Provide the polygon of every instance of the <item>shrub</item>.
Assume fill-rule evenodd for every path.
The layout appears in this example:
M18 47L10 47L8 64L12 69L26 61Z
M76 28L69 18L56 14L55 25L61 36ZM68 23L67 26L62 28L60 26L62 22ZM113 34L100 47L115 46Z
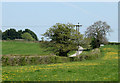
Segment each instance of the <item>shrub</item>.
M77 61L86 60L95 59L99 57L100 55L100 51L97 47L97 49L95 49L91 51L87 52L83 52L79 57L66 57L54 56L50 55L52 56L25 56L21 55L23 56L18 55L16 56L17 55L2 56L2 65L5 66L9 65L12 66L18 66L31 65L44 64L59 63L70 62Z
M29 41L34 41L35 39L30 35L32 34L30 34L26 32L27 33L23 33L22 36L22 38Z
M80 55L81 60L89 60L98 58L100 55L100 49L96 48L97 49L94 49L90 51L84 52L81 54Z
M7 56L2 56L2 62L3 64L1 65L6 66L8 65L13 66L17 66L32 65L43 64L58 63L68 62L71 60L67 57L63 57L55 56L18 56L11 55Z

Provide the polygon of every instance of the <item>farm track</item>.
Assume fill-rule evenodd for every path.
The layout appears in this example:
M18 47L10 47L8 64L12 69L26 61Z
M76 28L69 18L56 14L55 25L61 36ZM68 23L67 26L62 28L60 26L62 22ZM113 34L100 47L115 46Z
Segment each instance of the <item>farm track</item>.
M77 50L76 53L72 55L68 56L70 57L74 57L81 54L83 49L83 47L79 46L78 52Z

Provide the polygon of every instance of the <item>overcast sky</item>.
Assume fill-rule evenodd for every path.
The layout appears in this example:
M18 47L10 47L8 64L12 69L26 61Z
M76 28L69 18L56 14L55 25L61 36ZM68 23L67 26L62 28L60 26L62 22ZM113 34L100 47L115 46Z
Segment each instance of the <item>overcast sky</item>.
M78 22L84 26L80 27L80 31L83 35L87 28L95 22L100 20L104 22L104 21L107 22L108 25L110 25L113 31L113 32L110 33L110 36L106 35L110 42L111 41L118 41L118 3L116 2L3 2L2 5L2 31L4 31L9 28L14 28L18 30L22 29L23 30L26 28L28 28L35 32L40 40L41 36L41 34L42 34L49 28L53 25L57 23L68 23L77 24Z

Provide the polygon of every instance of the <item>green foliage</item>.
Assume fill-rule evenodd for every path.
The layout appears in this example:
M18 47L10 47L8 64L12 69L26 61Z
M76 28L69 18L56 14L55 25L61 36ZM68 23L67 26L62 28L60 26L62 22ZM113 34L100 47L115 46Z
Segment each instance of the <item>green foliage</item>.
M7 29L6 31L2 33L2 40L7 40L8 39L12 40L17 39L22 39L22 34L27 33L29 33L32 37L34 40L38 41L38 39L35 33L32 31L28 29L23 30L25 31L20 30L16 31L15 29ZM0 32L1 34L1 30Z
M74 29L74 25L70 24L64 24L56 23L58 24L54 25L50 28L48 28L50 29L46 31L48 32L46 32L42 35L51 39L51 43L54 48L54 51L56 55L63 56L67 56L67 53L71 51L72 50L77 50L78 43L79 45L83 37L84 36L79 33L80 34L76 34L76 31Z
M75 51L71 51L67 54L70 55L75 54L77 52Z
M61 63L70 62L70 59L66 57L52 56L22 56L18 55L20 56L13 55L5 56L6 55L2 56L2 64L3 62L2 66L19 66L30 65L45 64L57 63Z
M92 25L88 27L86 32L85 33L87 37L92 39L91 44L92 48L99 48L100 46L100 44L107 43L108 42L106 36L107 33L111 31L110 26L105 22L100 21L96 22Z
M19 64L17 65L24 66L26 64L26 60L25 57L20 57L19 60Z
M106 44L111 45L120 45L120 42L109 42Z
M18 30L18 39L22 39L22 32L23 34L22 30Z
M100 49L97 48L92 50L86 51L82 51L84 52L80 54L80 58L82 58L84 60L93 60L98 58L102 56L101 55Z
M8 41L12 39L7 38L6 40Z
M90 44L92 49L97 48L97 46L100 46L95 44L97 44L97 42L95 38L92 38L92 40Z
M88 48L89 50L90 47L91 39L86 37L84 37L81 43L81 46L84 48Z
M26 32L27 33L23 33L22 36L22 38L28 41L34 41L34 39L30 34Z
M26 30L21 33L26 33L26 32L30 34L31 34L32 37L37 41L38 41L37 35L32 31L28 29L24 29Z
M15 29L10 29L6 30L4 33L3 31L2 38L3 40L7 40L9 38L11 40L17 39L18 37L18 35Z

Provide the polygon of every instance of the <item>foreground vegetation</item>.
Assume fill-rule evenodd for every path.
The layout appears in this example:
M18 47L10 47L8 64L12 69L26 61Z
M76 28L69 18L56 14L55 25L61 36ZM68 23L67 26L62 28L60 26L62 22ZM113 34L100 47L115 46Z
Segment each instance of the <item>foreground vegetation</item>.
M49 48L50 49L53 47L46 47L42 46L44 45L41 41L40 43L38 42L34 43L36 42L20 41L3 41L2 46L3 46L3 50L1 51L3 51L2 62L2 66L18 66L33 65L47 64L56 63L61 63L70 62L77 61L81 61L85 59L85 60L90 59L94 59L99 58L100 54L100 50L94 50L93 52L83 55L85 54L80 55L79 58L75 57L65 57L56 56L53 54L51 53L54 51L46 50ZM68 56L69 56L75 53L77 51L70 51L68 54ZM17 48L18 47L20 48Z
M118 46L116 45L107 45L105 46L100 48L102 53L101 55L102 57L98 59L94 60L86 60L78 62L61 63L57 64L46 64L40 65L22 66L9 66L3 67L2 72L3 75L2 78L3 81L118 81Z

